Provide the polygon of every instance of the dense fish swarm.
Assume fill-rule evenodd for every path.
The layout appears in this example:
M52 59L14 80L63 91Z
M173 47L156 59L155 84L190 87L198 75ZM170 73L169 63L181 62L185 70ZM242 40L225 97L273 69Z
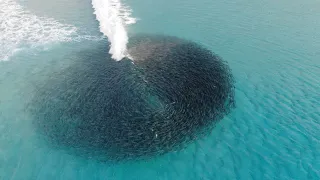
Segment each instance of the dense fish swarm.
M80 52L76 55L74 64L58 73L52 75L45 85L39 88L32 102L31 112L34 116L34 123L39 133L43 135L53 145L70 149L77 154L87 157L95 157L105 160L124 160L151 157L184 147L187 143L208 132L214 127L215 122L223 118L234 106L234 85L230 70L222 59L210 51L193 42L188 41L173 37L161 36L141 35L130 38L129 51L130 57L134 60L126 59L118 62L111 59L107 52L102 48Z

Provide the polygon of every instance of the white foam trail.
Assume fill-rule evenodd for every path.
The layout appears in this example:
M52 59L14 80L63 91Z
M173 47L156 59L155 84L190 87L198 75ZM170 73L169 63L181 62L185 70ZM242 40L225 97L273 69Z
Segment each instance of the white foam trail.
M77 28L73 26L60 23L51 18L46 18L38 17L23 9L23 7L13 0L0 0L0 60L8 60L11 55L18 51L23 47L42 45L54 42L71 41L76 34Z
M115 60L120 60L125 57L128 56L127 52L128 34L127 36L126 25L132 24L136 22L136 19L131 17L131 11L129 7L125 6L118 0L92 0L92 4L95 11L94 13L97 19L100 23L100 30L104 35L108 37L109 42L111 43L109 52Z

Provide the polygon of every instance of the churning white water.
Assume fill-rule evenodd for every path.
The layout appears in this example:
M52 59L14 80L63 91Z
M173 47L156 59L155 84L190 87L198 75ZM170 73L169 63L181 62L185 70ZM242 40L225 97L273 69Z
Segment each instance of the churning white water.
M0 61L4 60L8 60L10 56L21 49L21 48L26 47L42 45L54 42L69 41L73 38L76 33L77 28L71 25L64 24L60 23L55 20L51 18L39 17L26 10L19 4L13 0L0 0L0 54Z
M131 16L131 9L127 6L123 5L120 0L92 0L92 4L95 11L94 12L98 21L100 22L100 30L108 39L111 44L109 53L111 54L113 59L120 60L125 57L128 56L127 51L128 36L126 28L129 24L134 24L137 20Z

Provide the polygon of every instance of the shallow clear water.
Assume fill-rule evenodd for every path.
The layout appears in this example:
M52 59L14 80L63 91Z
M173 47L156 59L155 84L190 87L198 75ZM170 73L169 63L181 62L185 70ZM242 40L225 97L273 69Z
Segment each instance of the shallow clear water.
M251 0L227 2L206 0L196 1L192 0L178 1L167 0L157 1L128 0L124 1L133 9L133 15L141 20L128 28L129 34L140 33L156 33L176 36L192 40L199 43L223 57L229 63L236 81L236 109L219 123L210 135L191 144L185 149L146 161L113 164L98 162L92 159L79 158L67 152L52 148L38 136L32 124L32 118L27 109L29 101L36 92L35 85L42 85L54 73L72 65L75 60L67 57L72 53L95 47L101 36L93 12L90 1L69 1L61 0L50 3L38 0L20 1L26 18L18 23L16 28L27 27L21 36L8 34L1 39L1 57L10 56L4 61L0 61L0 179L157 179L320 179L320 133L320 50L320 2L316 0L298 1L255 1ZM40 27L21 23L30 20L35 23L56 21L54 28L37 31ZM0 23L8 23L8 19L0 18ZM9 0L0 0L1 5Z

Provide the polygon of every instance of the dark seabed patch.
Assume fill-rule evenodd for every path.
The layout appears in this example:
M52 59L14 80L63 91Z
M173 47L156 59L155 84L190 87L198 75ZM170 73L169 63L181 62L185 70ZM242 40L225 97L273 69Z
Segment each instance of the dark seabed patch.
M173 37L161 36L141 35L130 38L129 51L134 61L127 59L118 62L111 59L106 48L106 43L99 48L82 51L73 56L75 63L57 73L52 74L44 86L39 87L30 107L30 111L34 117L34 123L39 133L43 135L52 144L65 149L70 149L74 152L85 157L92 157L104 160L122 160L146 158L151 157L182 148L189 142L210 132L216 122L224 117L234 106L234 84L230 69L222 59L208 50L195 43Z

